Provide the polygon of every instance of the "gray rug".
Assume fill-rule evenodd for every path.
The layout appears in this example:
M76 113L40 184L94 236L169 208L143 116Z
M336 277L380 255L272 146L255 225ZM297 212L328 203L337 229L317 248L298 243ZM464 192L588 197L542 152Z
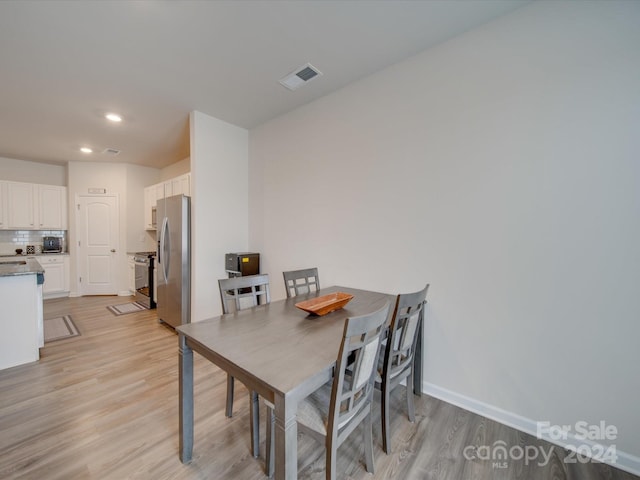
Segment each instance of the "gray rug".
M133 302L129 303L110 306L105 307L114 314L118 316L133 313L147 309L145 306L137 302Z
M70 314L48 319L44 319L43 323L44 327L44 339L45 343L81 335L79 331L72 320Z

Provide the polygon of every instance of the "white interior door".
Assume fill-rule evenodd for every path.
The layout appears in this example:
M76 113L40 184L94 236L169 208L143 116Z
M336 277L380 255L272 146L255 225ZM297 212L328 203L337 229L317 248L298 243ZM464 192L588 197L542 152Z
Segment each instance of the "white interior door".
M79 288L81 295L113 295L118 293L117 282L118 277L117 270L119 254L118 242L119 238L119 224L118 201L117 196L79 196L77 216L79 265L80 284Z

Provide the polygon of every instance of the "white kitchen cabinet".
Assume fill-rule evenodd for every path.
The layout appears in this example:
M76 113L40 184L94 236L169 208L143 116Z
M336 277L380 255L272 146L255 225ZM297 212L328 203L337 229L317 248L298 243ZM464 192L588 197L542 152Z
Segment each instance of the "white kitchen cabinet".
M176 195L183 194L190 197L190 173L188 173L172 179L171 180L171 194Z
M44 275L43 296L47 298L59 297L68 295L70 283L69 278L69 255L59 255L43 256L45 255L36 257L38 261L42 266L45 271Z
M24 229L36 229L35 210L36 205L35 200L35 185L30 183L12 182L6 182L7 190L7 228Z
M67 187L47 185L37 185L38 205L37 213L38 229L48 229L67 230Z
M7 229L7 209L6 186L6 182L0 180L0 229Z
M44 185L19 182L3 182L6 190L6 228L15 229L44 229L67 230L67 188L62 186Z
M171 195L171 191L170 189L171 185L170 182L164 182L155 185L156 196L156 200L159 200Z
M146 230L156 230L156 227L153 223L153 218L152 213L153 209L157 204L158 200L171 196L183 194L187 196L191 196L190 184L191 186L191 174L187 173L182 175L160 183L146 187L144 191L144 221Z

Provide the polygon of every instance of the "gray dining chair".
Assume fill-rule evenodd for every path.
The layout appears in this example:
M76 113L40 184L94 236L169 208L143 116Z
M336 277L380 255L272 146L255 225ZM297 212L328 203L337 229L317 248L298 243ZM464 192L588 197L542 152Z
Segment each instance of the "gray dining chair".
M287 298L311 292L313 286L313 290L316 291L320 289L318 270L316 267L310 268L283 272Z
M396 303L383 352L380 357L379 372L376 381L376 388L381 389L381 412L383 447L384 452L389 454L391 449L389 417L390 392L406 378L406 390L408 417L412 424L415 420L414 396L413 392L414 360L420 326L424 319L424 307L426 303L426 296L429 285L428 283L423 290L413 293L397 295Z
M227 314L249 308L270 303L269 278L268 274L255 275L227 278L218 280L222 303L223 313ZM252 452L254 457L259 457L259 400L256 392L250 391L250 397ZM227 385L226 408L225 413L227 417L232 417L234 394L234 377L227 373Z
M368 314L345 319L343 335L332 380L303 400L299 405L297 413L297 420L301 431L309 434L326 446L326 480L336 479L336 463L337 449L359 424L364 422L364 449L367 472L374 473L372 426L372 407L374 384L381 342L381 337L388 315L390 305L387 301L382 308ZM273 409L268 405L267 434L267 474L271 477L273 473L274 446Z
M222 279L218 280L223 310L225 314L263 304L270 303L269 277L267 273L258 275L242 276Z

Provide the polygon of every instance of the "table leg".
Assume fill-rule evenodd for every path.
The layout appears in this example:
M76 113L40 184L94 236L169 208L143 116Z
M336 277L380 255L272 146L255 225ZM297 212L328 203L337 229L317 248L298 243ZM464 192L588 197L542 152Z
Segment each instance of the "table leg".
M259 458L259 399L258 394L254 391L250 391L250 412L251 422L250 429L252 441L252 454L255 458Z
M186 337L180 333L179 338L179 441L180 459L182 463L190 463L192 459L194 424L193 374L193 351L186 343Z
M297 479L297 403L290 400L288 402L285 396L276 394L275 399L275 480L293 480Z

